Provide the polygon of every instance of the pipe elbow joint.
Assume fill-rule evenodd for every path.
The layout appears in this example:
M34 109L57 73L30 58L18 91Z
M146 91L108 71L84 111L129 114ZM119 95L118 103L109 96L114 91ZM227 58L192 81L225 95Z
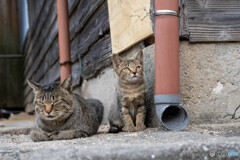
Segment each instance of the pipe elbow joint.
M162 122L163 126L170 130L180 130L184 129L187 125L189 120L189 117L187 111L181 106L180 105L180 96L178 95L155 95L154 100L155 105L156 109L156 113L159 120Z

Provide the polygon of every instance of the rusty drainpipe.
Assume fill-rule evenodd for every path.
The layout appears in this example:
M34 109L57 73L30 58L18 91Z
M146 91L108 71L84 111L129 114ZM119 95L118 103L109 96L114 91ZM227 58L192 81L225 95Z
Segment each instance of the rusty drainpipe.
M68 0L57 0L57 4L58 24L59 45L59 52L60 70L60 78L61 82L69 75L71 74L71 59L70 52L69 33L69 29L68 10Z
M155 0L155 56L155 94L154 101L156 108L157 115L159 119L167 129L174 130L181 130L185 128L188 122L188 114L183 107L180 106L180 89L179 66L179 20L178 13L179 7L178 0Z

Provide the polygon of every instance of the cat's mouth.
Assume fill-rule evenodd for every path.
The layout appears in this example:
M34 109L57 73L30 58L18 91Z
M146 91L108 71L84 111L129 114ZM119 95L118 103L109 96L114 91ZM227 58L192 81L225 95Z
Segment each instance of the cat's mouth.
M54 118L56 116L50 115L46 116L49 118Z
M46 120L52 120L56 118L56 116L52 115L46 115L44 116Z
M127 80L130 82L135 82L139 80L139 78L135 76L130 78Z

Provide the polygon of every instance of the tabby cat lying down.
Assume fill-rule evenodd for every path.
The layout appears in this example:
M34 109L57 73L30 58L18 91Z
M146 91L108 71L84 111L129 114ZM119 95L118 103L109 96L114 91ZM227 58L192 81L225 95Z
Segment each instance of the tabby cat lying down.
M57 83L51 83L44 85L40 85L29 80L28 83L33 89L35 96L34 100L36 116L36 125L35 129L30 132L30 136L33 141L63 140L76 138L87 137L92 135L96 133L102 120L103 116L103 106L101 102L97 100L93 99L86 100L79 95L73 93L72 88L72 77L68 76L61 84Z

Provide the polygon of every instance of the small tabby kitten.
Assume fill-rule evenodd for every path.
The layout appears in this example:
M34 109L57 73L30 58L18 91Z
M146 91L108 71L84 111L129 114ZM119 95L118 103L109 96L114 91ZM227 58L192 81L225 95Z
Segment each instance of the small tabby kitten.
M103 106L101 102L97 100L92 99L86 100L79 95L73 93L72 88L72 77L68 76L61 84L57 83L51 83L44 85L40 85L29 80L28 83L33 89L35 96L34 100L36 115L36 128L30 132L30 136L33 141L63 140L76 138L87 137L92 135L96 133L102 120L103 116Z
M129 132L142 130L146 129L145 122L146 108L144 104L145 94L145 86L143 78L143 54L141 48L135 57L137 58L133 59L123 60L116 54L114 54L112 59L115 71L119 77L118 86L118 95L117 99L118 103L117 105L112 107L109 114L108 119L109 119L110 127L109 132L114 133L121 131L125 131Z

